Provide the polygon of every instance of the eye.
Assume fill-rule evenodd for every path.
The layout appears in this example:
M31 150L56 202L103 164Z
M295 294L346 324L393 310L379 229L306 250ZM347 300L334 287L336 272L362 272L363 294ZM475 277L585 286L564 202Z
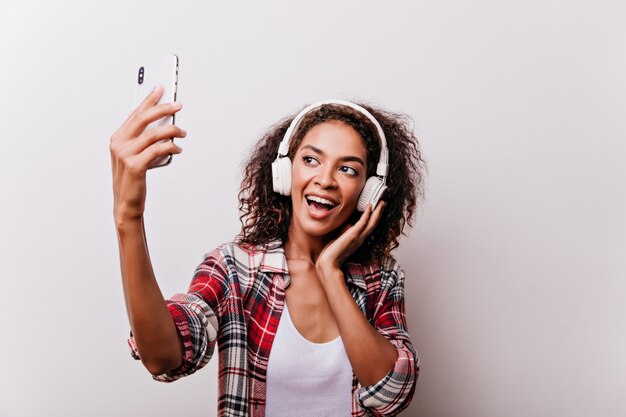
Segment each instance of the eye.
M349 166L343 166L339 169L343 172L347 172L354 176L358 176L359 174L357 170L356 169Z
M302 160L306 163L304 164L311 165L316 163L314 162L318 162L315 158L311 156L306 155L302 157Z

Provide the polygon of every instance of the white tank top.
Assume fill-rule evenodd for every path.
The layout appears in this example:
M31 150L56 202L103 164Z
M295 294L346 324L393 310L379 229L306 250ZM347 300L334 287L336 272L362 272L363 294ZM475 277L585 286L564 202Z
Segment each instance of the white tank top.
M305 417L350 416L352 399L352 369L340 336L331 341L323 343L315 343L308 340L299 333L292 321L285 301L283 310L269 356L266 381L266 417Z

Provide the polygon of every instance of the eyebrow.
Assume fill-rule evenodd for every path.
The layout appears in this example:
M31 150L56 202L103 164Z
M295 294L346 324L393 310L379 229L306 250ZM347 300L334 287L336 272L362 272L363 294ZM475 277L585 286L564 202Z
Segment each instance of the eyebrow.
M361 165L365 167L365 163L364 162L360 157L354 156L344 156L339 159L342 161L352 161L360 163ZM306 145L302 146L302 149L306 149L306 148L310 149L319 154L323 156L325 155L324 151L314 146L310 145Z

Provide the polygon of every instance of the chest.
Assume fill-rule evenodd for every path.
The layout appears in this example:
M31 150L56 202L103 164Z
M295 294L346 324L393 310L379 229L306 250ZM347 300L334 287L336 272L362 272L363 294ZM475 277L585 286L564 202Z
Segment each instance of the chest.
M240 276L237 285L225 309L227 314L222 314L220 325L223 333L218 340L221 349L227 349L226 342L236 347L247 346L251 363L262 358L268 359L281 316L282 305L288 305L294 325L300 334L306 339L314 343L324 343L336 339L340 334L337 321L334 316L318 277L313 274L301 274L302 271L290 264L285 273L266 271L261 272L253 279L244 279ZM352 274L346 277L346 284L352 296L353 300L369 321L373 324L373 317L376 300L370 293L360 286L351 284ZM230 343L236 338L237 343ZM343 272L350 274L350 270Z
M285 292L285 298L290 314L291 319L298 332L309 341L316 343L324 343L336 339L340 334L337 322L326 297L324 289L314 268L290 263L290 273L291 281Z

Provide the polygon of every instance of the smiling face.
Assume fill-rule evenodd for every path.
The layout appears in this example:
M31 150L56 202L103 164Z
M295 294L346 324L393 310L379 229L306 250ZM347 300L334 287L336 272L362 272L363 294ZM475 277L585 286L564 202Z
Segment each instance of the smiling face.
M351 127L339 121L329 121L317 125L310 129L303 138L293 158L292 185L291 193L292 203L292 232L301 233L313 237L330 237L332 233L344 224L356 208L359 195L365 184L367 169L366 150L363 138Z

